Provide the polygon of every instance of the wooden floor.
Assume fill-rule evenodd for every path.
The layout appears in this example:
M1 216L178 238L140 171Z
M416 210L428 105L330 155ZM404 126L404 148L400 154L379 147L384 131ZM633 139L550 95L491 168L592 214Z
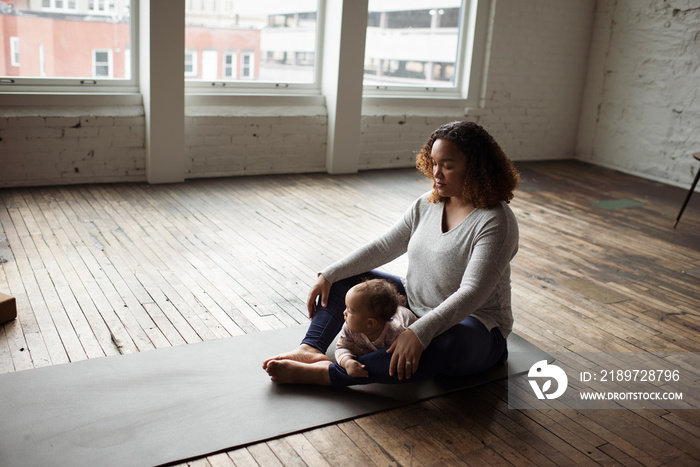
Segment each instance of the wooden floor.
M199 180L173 185L118 184L0 190L0 291L17 297L19 319L0 327L0 373L196 342L306 323L305 298L317 270L389 228L414 198L430 188L427 181L410 169L345 176L305 175ZM676 231L672 227L685 191L580 163L568 162L519 163L524 180L512 204L521 228L520 250L513 262L513 299L516 331L546 351L700 351L700 195L695 195ZM189 465L429 465L452 464L487 465L700 465L700 413L696 410L509 410L505 380L418 404L258 444L193 461ZM605 290L621 298L609 303L570 285L578 278L592 290ZM387 266L386 270L402 275L407 264L401 259ZM597 206L594 202L616 200L616 206ZM620 199L636 202L637 206L622 208Z

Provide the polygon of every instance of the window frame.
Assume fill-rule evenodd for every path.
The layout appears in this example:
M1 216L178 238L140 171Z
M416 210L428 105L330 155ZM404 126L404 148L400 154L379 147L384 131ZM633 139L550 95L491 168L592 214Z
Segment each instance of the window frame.
M221 54L222 58L228 54L233 54L236 59L234 73L240 73L240 77L233 80L222 79L214 81L198 79L194 80L185 80L185 93L188 98L188 102L199 102L198 96L205 100L207 95L237 96L258 95L301 95L316 96L321 94L321 81L323 66L323 33L325 26L325 4L327 0L316 0L317 4L316 17L315 60L313 82L307 83L282 82L274 81L258 81L253 78L247 78L243 76L243 58L245 54L252 54L254 64L255 58L255 51L240 49L224 49ZM222 70L226 69L224 63Z
M461 29L459 50L460 85L445 92L418 87L410 90L403 86L395 89L369 90L363 86L361 97L363 105L435 106L466 107L477 107L481 104L482 82L486 76L485 64L488 60L487 44L492 18L492 0L465 0L464 6L465 14L461 14ZM112 96L136 106L141 100L141 91L138 83L140 76L139 40L140 28L140 0L131 0L131 29L130 58L131 78L127 80L84 78L42 78L0 77L0 95L3 103L10 102L14 105L21 105L21 101L17 99L23 95L45 96L58 96L56 102L65 102L64 97L83 95L86 102L93 102L94 98ZM279 104L278 96L297 105L303 102L313 105L323 105L322 78L325 74L323 59L325 53L323 49L326 24L326 0L318 0L315 63L315 78L313 83L287 83L261 82L239 79L233 81L217 82L185 81L185 99L188 105L225 105L237 101L252 102L249 98L269 98L271 103ZM233 54L236 60L234 74L240 72L242 50L226 49L219 55Z
M241 80L255 80L255 60L256 58L255 51L247 50L241 51Z
M211 59L212 53L214 58L214 74L218 76L219 66L219 59L220 57L218 49L210 48L202 48L202 79L204 79L205 74L211 71L207 69L208 64Z
M237 77L238 69L238 64L239 52L236 50L228 49L223 52L222 59L222 74L225 78L229 71L231 81ZM231 58L230 64L227 63L227 58Z
M112 78L114 70L113 55L113 49L98 48L92 50L92 64L93 78L98 79ZM107 69L108 73L107 76L100 76L97 72L99 67L103 67L107 65ZM97 55L101 53L107 53L107 62L98 62Z
M58 7L56 5L56 0L48 0L50 5L47 7L42 4L47 0L42 0L41 10L49 12L74 12L78 10L78 0L61 0L64 6ZM73 5L71 8L71 2Z
M130 78L98 78L91 76L64 78L50 77L42 77L0 76L0 94L9 93L49 93L53 94L74 93L119 94L131 94L139 92L139 62L138 52L139 36L139 0L130 0L130 42L129 47L130 51ZM55 8L55 0L50 0L51 7L44 7L40 4L41 11L62 13L77 11L67 8L70 0L64 0L64 8ZM94 50L91 59L92 61L92 70L94 75ZM109 70L113 75L113 61Z
M88 11L95 15L109 15L116 5L115 6L114 0L88 0L87 5L87 11Z
M184 78L188 78L192 77L196 78L198 75L198 54L199 50L195 48L185 48L184 53L185 65ZM186 57L188 54L192 56L191 62L192 71L187 71L187 61Z
M468 82L473 71L471 67L475 64L469 63L474 42L475 28L476 21L483 21L482 17L476 18L479 0L463 0L460 10L458 44L455 65L456 76L454 86L442 87L419 85L415 86L405 85L390 85L364 84L364 73L363 77L363 98L368 102L378 103L383 99L390 99L394 101L399 98L413 99L444 100L451 99L460 101L469 99L471 101L468 91Z
M10 39L10 66L16 67L20 67L20 52L19 48L20 42L19 40L20 38L16 36L12 36Z

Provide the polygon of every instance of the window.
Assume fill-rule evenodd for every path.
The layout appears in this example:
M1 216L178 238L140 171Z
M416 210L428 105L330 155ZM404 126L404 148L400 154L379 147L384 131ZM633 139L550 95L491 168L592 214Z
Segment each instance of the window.
M241 77L245 79L253 79L255 70L255 56L254 52L249 52L242 53Z
M94 14L113 14L116 7L115 0L88 0L87 5L90 12Z
M124 51L124 62L125 75L127 76L131 76L131 49L127 47Z
M44 46L42 45L40 46L39 47L39 58L40 76L46 76L45 67L44 50Z
M237 73L237 64L238 54L235 52L227 52L224 56L224 70L223 76L225 80L233 80L238 78Z
M186 74L188 91L199 88L211 90L213 84L219 89L244 81L247 88L279 87L280 83L299 88L315 86L317 81L318 0L297 0L245 2L226 0L186 0L186 18L185 41L187 50L197 51L202 57L202 73L191 72ZM192 69L186 58L186 69Z
M463 41L463 25L464 0L419 0L408 2L397 0L370 0L366 36L364 83L366 90L388 90L400 88L418 88L422 90L454 90L460 87L460 45Z
M42 0L42 8L45 12L47 10L62 11L77 10L77 0Z
M97 78L112 78L112 59L113 55L111 50L93 50L93 76Z
M81 92L88 84L91 91L100 92L100 87L118 86L122 89L127 86L134 90L136 82L132 75L136 58L130 53L132 42L131 14L133 5L131 0L37 0L14 2L14 8L0 8L0 39L4 44L10 43L11 56L5 61L0 61L0 90L5 91L19 90L30 91L40 88L44 90L58 90L70 87L80 87ZM21 62L19 53L21 43Z
M192 49L185 49L185 69L184 71L185 77L197 77L197 51Z
M10 37L10 46L11 66L16 67L20 67L19 56L19 37Z
M202 79L204 80L213 81L217 80L218 64L218 54L217 50L213 49L208 49L203 51L202 56Z

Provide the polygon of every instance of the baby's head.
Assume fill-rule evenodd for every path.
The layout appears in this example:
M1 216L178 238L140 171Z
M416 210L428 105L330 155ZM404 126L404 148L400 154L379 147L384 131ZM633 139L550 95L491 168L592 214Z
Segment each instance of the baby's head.
M351 288L346 295L346 308L344 315L347 326L350 330L358 332L366 332L384 324L391 319L396 312L398 307L405 304L405 299L391 283L381 279L370 279Z

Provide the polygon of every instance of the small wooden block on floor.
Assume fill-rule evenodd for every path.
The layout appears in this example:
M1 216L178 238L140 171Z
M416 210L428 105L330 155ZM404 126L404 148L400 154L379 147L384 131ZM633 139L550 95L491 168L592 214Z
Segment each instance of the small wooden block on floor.
M0 292L0 324L2 324L14 320L17 316L16 302L15 298Z

